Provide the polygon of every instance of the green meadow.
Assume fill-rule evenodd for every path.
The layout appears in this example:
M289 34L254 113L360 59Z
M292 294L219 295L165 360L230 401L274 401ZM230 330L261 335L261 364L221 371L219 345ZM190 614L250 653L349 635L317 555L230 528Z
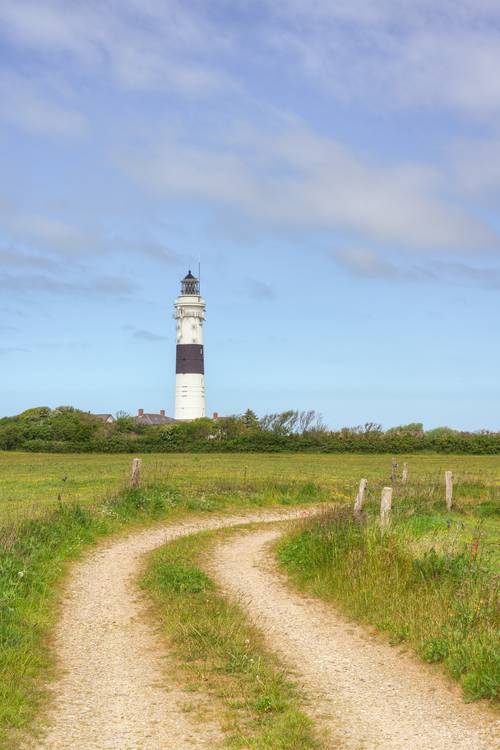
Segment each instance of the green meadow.
M44 685L53 668L53 655L48 645L58 611L58 594L68 563L102 538L134 526L176 520L191 514L228 513L268 506L302 506L326 503L339 508L339 513L295 527L280 548L280 558L295 584L342 607L348 616L371 624L395 642L407 641L424 660L438 662L463 685L468 699L498 697L498 608L496 603L499 563L500 456L471 456L416 454L396 457L400 477L403 461L409 464L409 482L394 484L392 529L383 536L376 531L381 488L390 483L391 459L390 455L318 454L144 454L141 486L134 491L127 488L132 459L131 455L0 453L0 748L15 748L23 731L32 725L47 699ZM278 666L267 656L266 689L274 685L287 718L278 737L255 747L286 747L279 743L284 737L301 736L302 748L315 745L305 721L294 693L276 680ZM236 641L217 645L218 652L205 651L203 658L217 666L239 640L250 638L257 654L262 648L257 635L214 593L211 604L214 613L223 611L229 630L238 619ZM165 593L157 581L178 573L170 558L181 550L185 565L196 567L198 562L188 541L161 552L149 587L161 611ZM366 505L361 524L349 515L360 478L368 478ZM445 509L444 470L453 470L455 503L451 514ZM176 601L180 622L191 599ZM251 703L254 687L250 673L245 688ZM181 657L189 642L179 644Z
M392 459L389 455L323 454L259 454L255 453L221 454L147 454L143 456L143 476L148 482L169 483L186 492L228 493L232 490L258 492L273 484L288 485L290 492L295 485L314 484L328 500L350 501L360 478L365 476L374 488L389 481ZM50 506L63 502L77 501L83 505L99 502L122 488L128 479L132 456L124 454L65 454L0 452L0 523L23 517L40 515ZM487 485L500 487L500 456L473 456L413 453L407 456L397 456L400 467L405 460L409 464L410 478L440 483L445 469L453 470L458 485L479 479Z

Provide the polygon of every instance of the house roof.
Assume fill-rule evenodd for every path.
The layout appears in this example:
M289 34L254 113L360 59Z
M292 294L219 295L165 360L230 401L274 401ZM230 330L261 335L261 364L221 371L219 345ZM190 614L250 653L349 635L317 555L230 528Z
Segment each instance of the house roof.
M91 416L107 421L108 419L112 419L114 422L114 418L112 414L110 413L108 414L92 414Z
M154 425L158 425L175 423L176 421L174 418L153 413L145 413L135 417L136 420L145 424Z

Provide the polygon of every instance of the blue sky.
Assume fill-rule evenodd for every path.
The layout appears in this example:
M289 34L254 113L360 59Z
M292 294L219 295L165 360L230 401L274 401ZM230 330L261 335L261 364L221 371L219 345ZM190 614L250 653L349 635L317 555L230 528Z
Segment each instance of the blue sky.
M207 300L206 347L207 410L228 414L254 408L259 414L289 408L315 408L333 428L375 420L386 426L412 421L470 429L500 429L500 7L496 0L336 0L204 0L22 0L0 3L0 414L13 414L31 406L70 404L92 411L173 410L175 341L172 308L182 275L201 260L203 293Z

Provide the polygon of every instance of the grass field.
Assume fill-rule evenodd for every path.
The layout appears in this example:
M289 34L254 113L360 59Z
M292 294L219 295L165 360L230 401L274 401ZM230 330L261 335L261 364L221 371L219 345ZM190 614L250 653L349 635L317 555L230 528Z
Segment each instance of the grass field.
M364 476L377 485L389 479L391 459L389 455L314 454L147 454L143 456L144 476L148 481L172 484L186 492L226 492L235 487L258 491L271 482L286 485L313 483L338 500L351 500L360 477ZM77 501L84 504L97 502L121 488L128 477L131 461L131 456L120 454L39 454L8 452L0 452L0 523L22 517L38 515L51 505L57 504L59 495L65 501ZM452 469L459 484L480 477L485 483L500 487L500 456L469 456L413 454L409 456L398 456L398 462L408 461L411 478L441 481L444 469Z
M57 613L57 594L68 561L75 558L89 544L133 524L178 518L191 512L234 511L268 505L290 505L328 501L351 506L360 477L368 478L367 512L376 515L382 485L388 484L392 457L385 455L255 454L178 454L144 455L142 489L131 492L125 490L131 463L131 455L63 455L16 453L0 453L0 650L0 747L16 748L16 733L30 725L44 696L43 681L51 669L52 657L46 645ZM441 541L451 528L455 550L468 547L480 536L482 548L488 548L488 569L498 565L494 544L499 535L500 456L493 456L398 455L400 466L405 459L410 469L410 482L405 490L396 485L393 511L404 515L407 551L417 558L432 544L440 552ZM445 514L443 476L445 469L454 471L456 505L452 514ZM443 654L443 643L430 644L430 656L436 660ZM470 697L494 693L473 686ZM442 563L434 558L430 561L431 579L435 568ZM341 602L342 594L335 595L329 589L327 595ZM380 625L374 613L365 618ZM378 586L374 576L370 588Z

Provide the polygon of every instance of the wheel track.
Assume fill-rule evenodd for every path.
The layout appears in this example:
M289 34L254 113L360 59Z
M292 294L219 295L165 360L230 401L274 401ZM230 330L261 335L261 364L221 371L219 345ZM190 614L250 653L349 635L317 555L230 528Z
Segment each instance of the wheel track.
M146 598L138 589L137 582L145 554L171 540L197 532L256 522L273 522L297 517L302 511L282 512L261 512L236 516L214 516L131 533L124 538L110 540L73 565L62 603L60 620L56 629L54 642L59 678L50 688L53 697L42 739L26 742L26 747L42 750L178 750L198 750L218 746L221 737L217 722L195 722L181 709L186 695L166 682L169 665L165 644L150 623Z
M264 512L228 517L212 517L144 530L104 544L73 566L62 604L61 618L54 639L60 678L52 687L53 699L43 739L25 744L37 750L194 750L217 747L223 739L217 721L194 722L182 709L186 695L168 682L169 659L162 637L153 629L147 615L148 603L136 585L145 554L169 541L197 532L258 522L274 522L297 518L304 511ZM414 660L367 636L363 630L336 616L330 606L290 592L266 550L279 531L267 531L241 535L217 549L213 571L224 588L239 600L265 633L270 645L296 673L310 699L311 715L330 730L334 748L369 750L496 750L500 745L495 738L492 716L480 706L465 706L456 688Z
M334 748L376 750L499 750L499 724L492 712L477 704L465 704L458 686L450 684L445 677L408 654L404 654L337 615L332 607L318 600L303 596L290 590L284 577L277 570L267 546L280 535L278 529L240 535L216 549L211 572L226 591L241 604L264 633L269 645L296 674L310 700L313 716L330 731Z

